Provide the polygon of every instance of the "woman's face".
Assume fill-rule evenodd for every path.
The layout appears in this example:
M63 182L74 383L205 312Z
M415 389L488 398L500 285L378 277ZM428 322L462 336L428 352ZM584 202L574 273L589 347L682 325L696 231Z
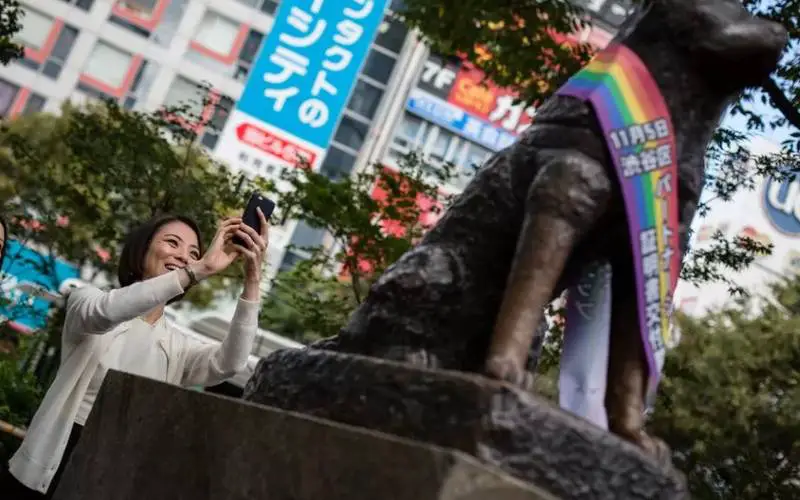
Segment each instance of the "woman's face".
M155 234L145 257L144 268L144 279L155 277L185 266L190 263L197 261L200 257L199 243L196 234L191 227L180 221L173 221L162 226Z

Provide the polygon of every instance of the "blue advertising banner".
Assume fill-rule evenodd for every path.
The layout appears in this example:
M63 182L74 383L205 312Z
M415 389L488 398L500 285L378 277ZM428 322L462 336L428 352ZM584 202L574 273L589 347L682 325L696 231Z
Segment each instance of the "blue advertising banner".
M282 0L273 25L253 66L241 97L237 104L237 109L265 123L319 148L327 147L384 15L387 0Z
M407 110L468 139L482 145L495 152L505 148L513 143L517 139L514 135L488 122L470 114L458 107L433 95L415 88L411 93L406 104Z
M18 329L29 331L37 330L45 326L47 315L52 303L44 296L31 296L30 292L35 289L51 294L56 294L79 278L79 271L77 267L61 259L50 259L14 240L8 240L7 250L0 280L0 290L2 294L2 303L0 303L0 316L7 319Z

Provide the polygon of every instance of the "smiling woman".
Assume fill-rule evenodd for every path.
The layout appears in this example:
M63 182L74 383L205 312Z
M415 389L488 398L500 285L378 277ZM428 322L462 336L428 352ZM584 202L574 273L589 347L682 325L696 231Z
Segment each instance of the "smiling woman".
M203 251L199 229L193 220L182 216L164 216L151 220L132 231L125 240L118 268L119 288L106 292L91 286L76 289L68 295L62 338L62 358L59 370L32 421L22 445L9 463L9 469L0 479L0 489L5 500L51 498L57 486L61 472L78 440L108 370L113 369L182 386L212 386L231 378L245 367L255 337L260 304L260 287L262 266L268 243L268 225L263 213L259 212L261 233L244 224L240 218L229 218L222 221L207 251ZM198 282L222 271L239 258L244 260L244 286L227 336L220 345L200 344L171 326L163 314L166 305L182 298L186 291ZM235 236L245 244L240 246L231 240Z

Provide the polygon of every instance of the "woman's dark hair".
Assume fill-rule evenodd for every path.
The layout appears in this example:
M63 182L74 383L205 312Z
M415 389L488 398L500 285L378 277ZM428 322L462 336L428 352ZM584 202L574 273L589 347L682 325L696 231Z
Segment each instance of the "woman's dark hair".
M197 236L201 256L204 251L200 230L196 222L189 217L174 215L162 215L153 218L132 230L125 238L118 266L118 279L120 286L125 287L143 280L145 259L151 243L158 230L165 225L174 222L182 222L191 228ZM170 300L170 304L183 298L183 294Z
M3 239L4 239L2 247L0 251L0 268L2 268L6 252L7 245L9 238L8 230L8 226L5 220L0 216L0 226L2 226L3 232Z

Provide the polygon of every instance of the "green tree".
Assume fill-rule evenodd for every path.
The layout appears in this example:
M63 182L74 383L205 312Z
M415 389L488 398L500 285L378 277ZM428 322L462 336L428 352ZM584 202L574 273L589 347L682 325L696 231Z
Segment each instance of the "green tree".
M14 41L15 35L22 29L21 19L24 13L18 1L14 0L0 0L0 64L6 65L13 60L22 57L23 53L23 47Z
M0 420L17 427L24 428L33 416L43 394L42 390L36 379L30 374L20 369L20 365L18 352L27 352L28 344L24 343L14 354L0 351ZM6 464L19 445L19 437L0 432L0 464Z
M397 171L384 168L378 164L349 178L334 180L306 168L284 170L283 179L288 187L279 194L283 219L303 219L309 226L326 230L334 242L325 248L310 249L312 258L279 275L273 282L271 291L263 305L261 320L262 327L304 342L335 334L343 326L353 309L361 302L373 279L410 248L430 226L425 216L438 214L450 199L436 187L456 176L454 167L449 164L434 168L416 154L412 153L400 158ZM383 196L374 196L377 187Z
M787 499L800 498L800 339L800 278L775 286L769 300L756 302L756 298L740 298L733 304L698 319L680 317L678 324L682 333L681 344L667 356L660 395L649 425L653 432L666 440L672 446L675 464L687 474L694 499Z
M247 192L255 188L268 189L268 185L260 180L251 181L242 174L234 174L223 165L214 161L199 143L196 129L177 126L175 122L189 123L189 106L153 113L126 111L111 101L81 107L63 106L62 115L36 114L15 119L5 125L0 135L0 198L6 200L4 211L14 238L38 249L43 257L41 263L43 274L50 275L56 257L60 257L88 271L87 280L113 283L121 241L131 228L150 217L164 213L180 213L196 218L205 238L210 239L221 216L240 210ZM238 273L234 270L192 290L188 298L197 305L206 305L218 290L232 286Z

